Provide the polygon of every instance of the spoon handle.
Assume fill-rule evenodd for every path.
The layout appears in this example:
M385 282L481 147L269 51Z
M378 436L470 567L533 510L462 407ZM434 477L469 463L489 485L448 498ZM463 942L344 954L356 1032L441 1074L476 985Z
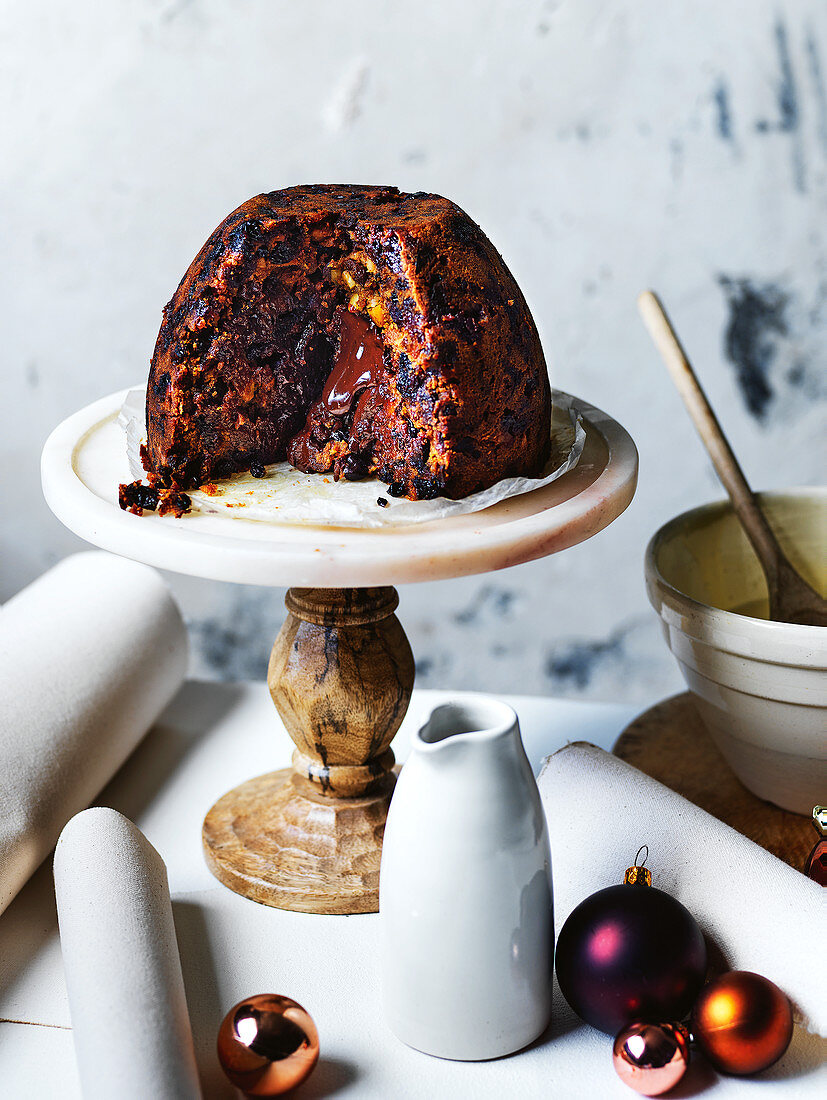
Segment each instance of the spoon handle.
M702 440L740 520L764 568L771 592L777 583L782 566L783 553L763 513L757 503L737 460L660 301L654 292L648 290L639 294L638 305L643 321L667 368Z

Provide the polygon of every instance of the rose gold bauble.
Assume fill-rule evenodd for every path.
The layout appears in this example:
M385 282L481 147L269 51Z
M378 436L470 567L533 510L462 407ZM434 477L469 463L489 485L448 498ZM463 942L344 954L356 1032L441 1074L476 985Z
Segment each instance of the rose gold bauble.
M709 983L700 994L692 1014L692 1032L697 1043L709 1061L719 1072L736 1075L750 1075L768 1068L784 1054L791 1040L793 1028L792 1010L788 998L774 983L759 975L748 971L731 971Z
M813 824L820 838L808 856L804 871L807 876L822 886L827 886L827 806L817 805L813 809Z
M310 1015L294 1000L279 995L263 994L253 996L235 1005L225 1017L219 1030L217 1043L218 1055L222 1068L232 1084L251 1097L275 1097L297 1086L307 1078L315 1066L319 1055L318 1033Z
M816 844L809 854L804 872L808 877L822 886L827 886L827 839L823 838L816 843Z
M616 1071L623 1082L641 1095L652 1097L661 1095L678 1083L686 1072L689 1057L688 1034L679 1023L652 1024L648 1023L633 1023L622 1030L615 1039L613 1049L613 1063Z

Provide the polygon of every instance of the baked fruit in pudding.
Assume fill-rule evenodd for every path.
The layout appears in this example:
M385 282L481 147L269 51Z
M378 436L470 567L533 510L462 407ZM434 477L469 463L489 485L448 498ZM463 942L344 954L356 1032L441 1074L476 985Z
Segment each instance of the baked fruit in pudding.
M549 454L551 401L546 365L534 322L513 276L483 231L452 201L427 193L406 194L389 187L313 184L255 196L227 217L200 250L165 309L151 365L146 398L147 446L141 451L150 484L121 486L121 506L136 511L155 506L179 513L189 506L185 491L244 470L263 476L265 465L286 459L299 469L353 480L374 475L389 485L390 494L415 500L442 496L459 499L509 476L538 476Z

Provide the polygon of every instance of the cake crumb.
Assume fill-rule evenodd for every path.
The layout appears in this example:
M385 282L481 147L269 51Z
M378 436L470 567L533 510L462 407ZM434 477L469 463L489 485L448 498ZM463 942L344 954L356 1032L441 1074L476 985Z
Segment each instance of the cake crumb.
M130 483L119 485L119 505L121 509L137 516L142 516L145 510L154 511L158 508L159 495L157 490L138 481Z
M178 518L191 510L191 499L186 494L171 488L156 488L135 480L135 482L119 485L119 505L121 509L142 517L144 510L157 511L162 516L171 514Z

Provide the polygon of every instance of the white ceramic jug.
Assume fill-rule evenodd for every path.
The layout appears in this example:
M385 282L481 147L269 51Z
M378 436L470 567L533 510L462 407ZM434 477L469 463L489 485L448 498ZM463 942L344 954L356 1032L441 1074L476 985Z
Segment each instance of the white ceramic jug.
M550 1018L553 947L552 883L548 834L538 790L524 750L515 711L503 703L480 696L465 696L434 710L425 726L414 736L412 750L397 782L384 836L380 883L385 1018L395 1034L407 1044L431 1055L457 1060L483 1060L508 1054L527 1045L543 1032Z

